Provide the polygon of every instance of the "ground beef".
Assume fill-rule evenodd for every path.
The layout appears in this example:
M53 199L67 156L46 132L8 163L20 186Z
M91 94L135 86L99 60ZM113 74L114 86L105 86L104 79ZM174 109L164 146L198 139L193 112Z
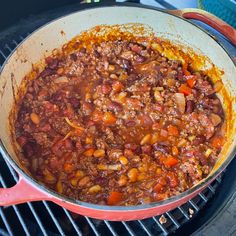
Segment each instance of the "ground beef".
M162 47L154 37L155 47L143 40L141 42L135 38L117 40L113 38L102 42L89 42L87 47L77 42L70 53L64 53L57 58L51 57L46 58L46 67L33 81L29 82L25 96L19 106L18 116L15 122L16 139L21 147L24 155L23 163L27 163L27 167L35 178L49 187L64 195L84 201L100 204L117 205L134 205L162 200L182 192L191 187L209 174L225 141L222 128L224 122L224 115L222 105L216 95L211 81L202 71L195 72L185 66L178 60L170 60L162 55L156 48Z

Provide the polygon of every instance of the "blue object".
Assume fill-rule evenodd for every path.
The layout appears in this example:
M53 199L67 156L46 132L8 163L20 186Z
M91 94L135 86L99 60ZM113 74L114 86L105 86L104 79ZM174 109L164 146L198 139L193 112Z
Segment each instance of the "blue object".
M198 1L199 5L199 9L200 8L207 11L212 13L231 25L235 28L236 28L236 0L200 0Z

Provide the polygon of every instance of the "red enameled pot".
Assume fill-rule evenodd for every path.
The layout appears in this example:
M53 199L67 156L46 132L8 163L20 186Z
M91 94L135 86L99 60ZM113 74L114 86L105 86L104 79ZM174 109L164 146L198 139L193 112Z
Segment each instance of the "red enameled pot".
M10 188L0 188L0 205L5 206L22 203L29 201L35 201L46 200L51 201L73 212L83 215L99 219L118 221L123 220L135 220L149 217L163 213L177 207L191 199L205 188L223 171L233 158L236 152L236 141L235 132L236 128L235 115L236 107L235 103L236 87L236 68L232 59L218 42L213 37L200 28L184 18L191 19L196 19L204 22L213 27L227 37L232 43L236 45L236 30L221 20L210 14L201 10L194 9L190 9L171 11L160 10L155 8L145 7L129 4L115 4L107 6L98 7L82 10L60 18L49 23L34 32L24 40L8 58L2 68L0 76L0 137L1 141L0 150L3 156L19 174L19 180L17 184ZM229 100L226 101L224 94L218 94L226 110L226 118L228 122L227 138L227 142L224 146L216 165L208 177L187 191L178 195L162 201L154 203L135 206L105 206L92 204L74 200L63 196L49 189L32 178L21 165L13 148L11 138L11 134L9 128L9 116L11 108L14 103L14 96L24 76L31 71L32 65L40 61L44 58L49 55L54 48L59 48L82 31L101 24L125 24L130 22L134 23L138 22L152 27L154 31L157 35L168 39L172 41L177 41L208 57L213 64L224 71L222 78L225 89L229 96Z

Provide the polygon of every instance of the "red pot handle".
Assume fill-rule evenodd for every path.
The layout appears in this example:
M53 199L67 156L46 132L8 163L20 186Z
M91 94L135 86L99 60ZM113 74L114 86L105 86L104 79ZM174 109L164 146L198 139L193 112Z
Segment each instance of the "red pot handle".
M16 185L10 188L0 188L0 206L6 206L18 204L23 203L30 201L49 200L50 198L47 194L42 192L34 187L28 182L23 178L19 175L19 180L16 184Z
M169 10L167 11L175 15L188 19L193 19L201 21L207 24L215 29L225 36L230 41L235 45L236 45L236 29L235 29L231 26L219 18L212 14L203 10L191 8L185 8L187 9L175 10Z

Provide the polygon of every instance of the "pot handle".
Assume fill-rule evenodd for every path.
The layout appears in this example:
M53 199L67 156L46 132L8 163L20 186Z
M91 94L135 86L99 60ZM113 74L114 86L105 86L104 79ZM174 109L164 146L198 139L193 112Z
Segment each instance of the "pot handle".
M16 185L10 188L0 188L0 206L8 206L23 203L30 201L49 200L50 198L49 196L32 186L32 185L19 175L19 180L16 184Z
M212 27L218 31L225 36L228 40L232 42L232 44L236 45L236 30L231 26L219 18L212 14L203 10L191 8L185 8L187 9L173 10L168 10L169 13L176 15L183 18L189 19L193 19L201 21Z

